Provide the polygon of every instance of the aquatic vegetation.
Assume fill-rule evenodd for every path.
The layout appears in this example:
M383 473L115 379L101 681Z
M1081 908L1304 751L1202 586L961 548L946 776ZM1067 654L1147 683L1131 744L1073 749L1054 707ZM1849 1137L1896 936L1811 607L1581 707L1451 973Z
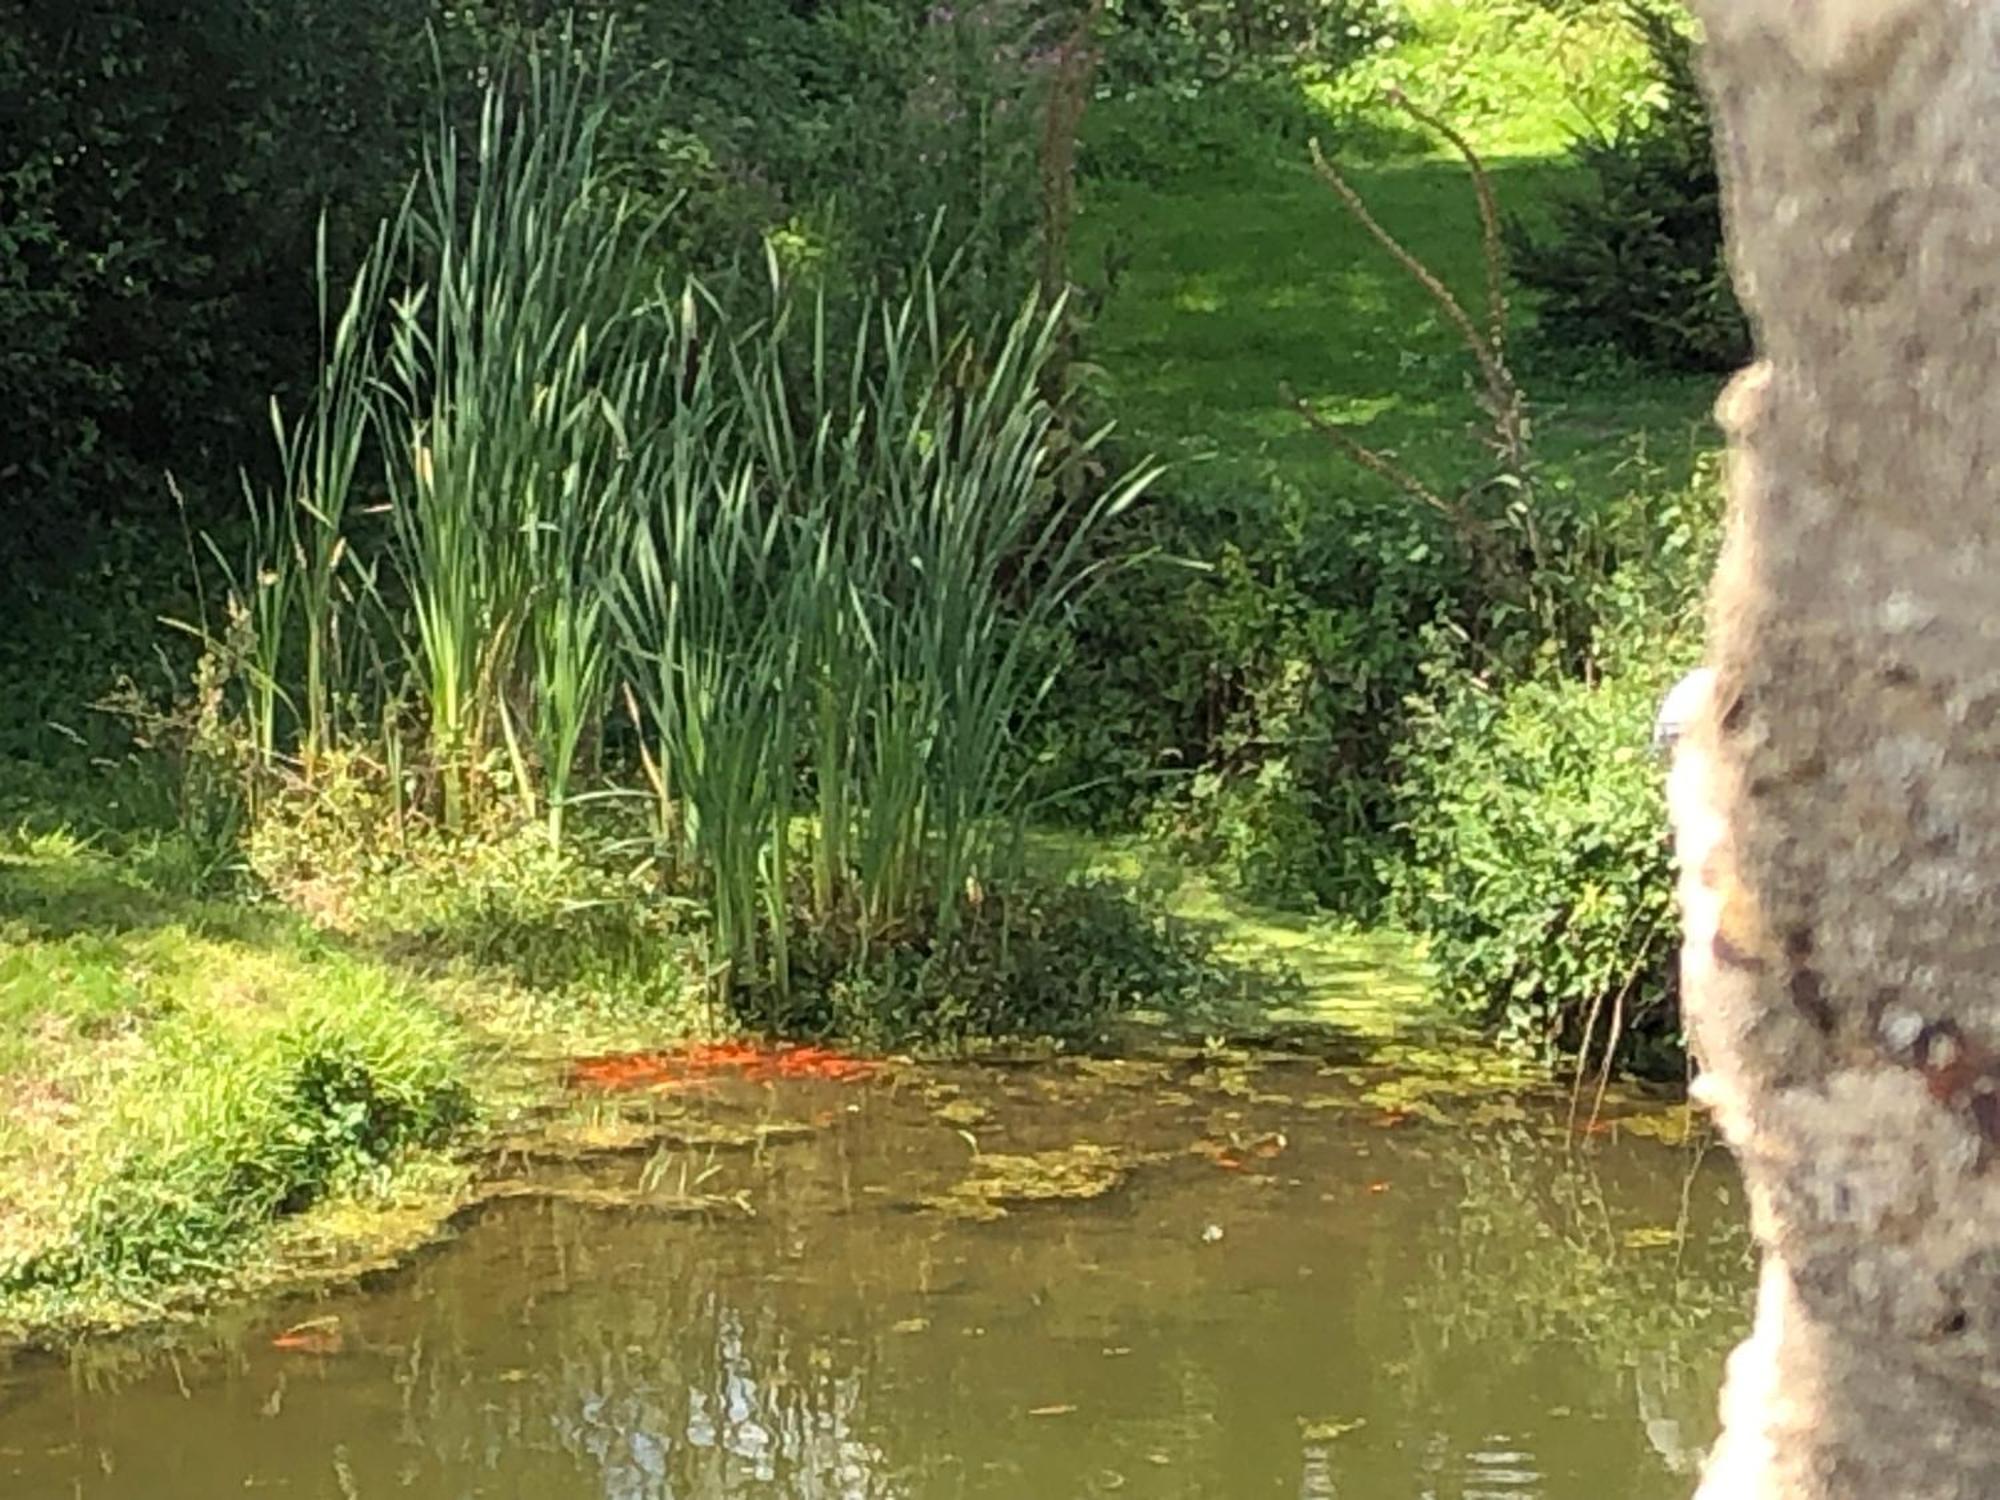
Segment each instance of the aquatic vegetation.
M1068 1201L1087 1201L1103 1197L1121 1187L1144 1157L1119 1148L1090 1143L1077 1143L1070 1146L1032 1154L979 1153L972 1158L968 1175L945 1193L920 1199L922 1206L954 1217L987 1220L1004 1218L1012 1207Z
M571 1086L605 1090L666 1089L699 1085L724 1075L754 1083L804 1079L848 1084L868 1079L881 1072L882 1062L818 1046L792 1044L768 1045L751 1042L693 1043L672 1049L581 1058L569 1065Z
M1289 1141L1283 1131L1270 1131L1247 1140L1233 1136L1228 1140L1200 1139L1190 1146L1191 1153L1211 1162L1219 1168L1232 1171L1241 1171L1255 1163L1272 1161L1284 1153Z

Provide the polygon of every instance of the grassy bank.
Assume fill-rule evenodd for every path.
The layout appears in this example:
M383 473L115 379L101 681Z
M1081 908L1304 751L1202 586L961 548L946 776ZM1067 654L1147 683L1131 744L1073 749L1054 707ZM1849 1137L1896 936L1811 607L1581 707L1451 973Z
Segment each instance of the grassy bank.
M536 969L532 935L507 927L536 897L516 864L507 904L472 880L418 887L409 876L387 883L381 920L365 934L272 896L237 857L220 869L159 811L174 801L145 761L95 767L78 759L56 770L0 759L0 1341L124 1325L317 1267L368 1260L425 1236L462 1200L484 1142L556 1084L553 1057L689 1031L695 1012L660 1004L661 986L612 987L608 969ZM585 913L566 952L581 955L596 934ZM513 963L497 955L513 939Z
M704 990L694 926L663 923L610 872L553 854L539 830L383 864L377 875L276 897L245 868L193 885L184 834L105 814L119 781L79 764L60 777L0 761L0 1338L57 1336L151 1320L241 1290L380 1259L421 1241L473 1194L489 1146L527 1117L566 1106L565 1058L737 1032L750 1023ZM1017 931L1005 951L976 952L981 967L1027 996L1051 985L1115 1035L1127 1006L1148 1035L1161 1026L1192 1037L1305 1021L1383 1038L1438 1019L1422 1005L1423 973L1408 943L1253 907L1143 845L1050 835L1033 840L1037 890L1088 892L1085 927ZM889 969L928 1004L949 988L978 1014L963 959L947 956L934 977Z
M160 649L150 535L103 569L113 662L60 599L0 667L54 679L19 697L107 750L136 722L149 746L137 758L0 772L0 1334L138 1319L388 1230L403 1238L450 1210L496 1130L558 1088L566 1055L757 1030L907 1047L1002 1035L1097 1040L1142 1011L1204 1034L1292 1019L1388 1039L1448 1023L1411 943L1316 916L1315 900L1381 915L1418 700L1466 677L1456 646L1500 610L1438 521L1329 445L1284 395L1454 495L1492 490L1463 348L1438 308L1312 173L1298 131L1249 124L1209 159L1088 180L1078 243L1107 286L1080 325L1037 317L954 336L930 278L840 312L785 294L768 320L657 293L624 218L602 221L587 140L484 164L471 244L537 246L552 257L533 287L596 285L603 299L525 297L500 337L482 295L517 281L478 260L442 303L393 295L401 253L380 252L313 406L289 436L285 485L260 499L228 582L172 611L216 606L190 699L193 641L169 637L171 695L119 722L80 706ZM1319 133L1384 227L1471 303L1485 275L1465 170L1372 99L1407 69L1446 91L1421 97L1485 149L1504 209L1531 218L1572 173L1554 154L1580 105L1568 90L1597 34L1533 6L1412 4L1413 33L1333 87L1299 83L1283 117ZM1708 448L1709 381L1646 376L1532 345L1530 306L1511 317L1536 432L1534 481L1570 530L1579 615L1598 609L1625 557L1652 568ZM1120 838L1020 838L1044 805L1022 776L1023 750L1107 792ZM1070 381L1073 332L1122 431L1108 440L1045 395ZM465 233L460 206L437 201L404 248ZM549 383L521 379L520 347L579 350ZM1554 888L1521 903L1538 943L1575 946L1541 915L1570 894ZM76 735L35 727L0 746L69 747ZM1627 755L1622 720L1574 759ZM1169 850L1128 833L1163 807ZM1157 486L1144 450L1178 461ZM1154 550L1196 565L1144 571ZM1117 100L1090 127L1120 129Z
M166 895L136 869L64 832L0 837L0 1082L9 1104L0 1114L0 1329L108 1321L147 1312L191 1286L217 1284L250 1267L269 1222L351 1195L391 1200L408 1168L462 1138L479 1117L472 1042L436 998L384 964L345 952L287 913Z

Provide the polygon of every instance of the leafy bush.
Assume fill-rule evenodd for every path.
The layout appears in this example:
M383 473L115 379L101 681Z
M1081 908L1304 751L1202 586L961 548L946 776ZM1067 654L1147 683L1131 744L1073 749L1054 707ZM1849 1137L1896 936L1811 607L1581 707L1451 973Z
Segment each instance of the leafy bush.
M1546 1058L1603 1046L1614 1023L1622 1034L1623 1060L1656 1063L1678 1047L1673 956L1676 942L1669 836L1659 767L1647 751L1652 714L1675 672L1662 662L1597 683L1536 680L1496 697L1468 678L1455 682L1420 720L1403 762L1412 851L1399 876L1401 912L1426 939L1445 994L1465 1015Z
M1310 99L1306 81L1335 77L1356 60L1393 42L1405 27L1401 7L1392 0L1258 0L1246 5L1208 3L1204 0L1114 0L1102 44L1095 105L1085 123L1080 167L1088 178L1156 184L1232 166L1268 163L1274 155L1302 154L1309 139L1328 128L1328 116Z
M1522 683L1497 696L1463 674L1442 686L1400 759L1411 849L1394 870L1399 915L1427 938L1446 996L1469 1016L1538 1056L1607 1056L1647 1072L1678 1065L1680 1054L1671 844L1664 801L1664 768L1648 750L1659 699L1693 660L1693 635L1663 630L1620 654L1611 673L1589 682L1551 677Z
M1399 0L1108 0L1102 78L1106 92L1114 96L1137 89L1163 86L1183 90L1281 65L1335 68L1398 34L1406 20Z
M1389 769L1411 698L1425 690L1425 668L1440 655L1439 632L1464 634L1488 609L1475 579L1438 516L1399 497L1353 488L1306 495L1277 475L1221 487L1197 469L1173 474L1126 522L1134 535L1120 544L1159 559L1092 597L1078 619L1079 642L1061 702L1041 741L1044 783L1065 815L1103 826L1143 822L1235 885L1261 898L1367 916L1380 906L1379 865L1396 816Z
M1663 768L1650 753L1651 726L1662 696L1699 655L1701 598L1721 532L1719 465L1710 457L1683 488L1650 494L1626 521L1639 532L1621 548L1626 560L1593 587L1592 608L1601 624L1583 671L1550 665L1521 681L1496 687L1458 663L1433 665L1394 760L1404 844L1387 868L1397 917L1426 937L1444 994L1468 1016L1541 1055L1602 1052L1616 1030L1620 1062L1652 1070L1679 1059L1673 892Z
M13 1L0 6L0 97L9 101L0 150L0 465L13 523L33 542L74 536L81 516L166 512L160 473L225 474L243 433L256 431L269 392L303 374L315 340L310 278L272 274L272 267L310 265L321 208L330 207L337 248L392 202L409 162L407 128L420 118L424 92L407 86L430 67L423 27L433 8L413 0L365 0L289 5L220 3L68 10Z
M1609 350L1662 368L1695 371L1730 370L1748 358L1751 338L1724 260L1720 196L1711 123L1693 60L1693 42L1683 23L1655 0L1636 0L1625 11L1646 42L1657 76L1648 98L1605 131L1579 137L1571 158L1590 175L1591 188L1555 200L1552 229L1515 224L1511 230L1514 273L1538 294L1542 334L1555 347Z
M899 935L893 945L868 946L821 923L801 923L793 947L801 978L788 1001L761 987L739 987L734 1002L745 1019L789 1032L818 1031L879 1044L956 1044L980 1038L1050 1038L1074 1042L1099 1039L1117 1017L1140 1008L1185 1018L1213 1015L1252 1000L1264 1003L1295 979L1286 972L1222 959L1202 931L1165 913L1124 884L1108 880L1052 881L1018 877L1005 886L967 896L949 928L933 922Z

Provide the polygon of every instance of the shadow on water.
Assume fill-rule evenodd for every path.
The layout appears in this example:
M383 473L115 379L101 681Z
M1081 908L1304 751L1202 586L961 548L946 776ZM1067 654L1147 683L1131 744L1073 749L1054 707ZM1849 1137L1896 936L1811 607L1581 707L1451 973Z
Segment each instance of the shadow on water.
M1731 1173L1720 1158L1664 1144L1645 1116L1579 1147L1546 1096L1466 1092L1421 1119L1379 1107L1366 1068L1307 1051L1182 1048L1137 1060L892 1070L865 1084L788 1084L653 1098L631 1106L648 1148L592 1157L543 1136L518 1180L460 1240L370 1289L245 1311L161 1347L111 1346L0 1370L0 1494L107 1500L195 1500L261 1490L330 1497L580 1496L907 1500L1125 1495L1183 1499L1475 1496L1677 1497L1707 1436L1722 1351L1739 1333L1749 1274Z

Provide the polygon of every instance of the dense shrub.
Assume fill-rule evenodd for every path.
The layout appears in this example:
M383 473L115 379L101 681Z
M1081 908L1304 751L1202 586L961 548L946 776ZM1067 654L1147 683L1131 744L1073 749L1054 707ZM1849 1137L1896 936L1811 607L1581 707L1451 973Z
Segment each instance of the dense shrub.
M1264 899L1370 917L1380 909L1382 860L1401 840L1392 759L1407 734L1411 705L1430 694L1438 667L1471 663L1482 671L1596 673L1609 649L1596 627L1605 619L1675 619L1697 588L1713 527L1709 478L1683 492L1659 470L1634 458L1610 490L1549 482L1537 489L1537 530L1546 555L1535 584L1553 603L1560 634L1495 590L1432 510L1359 486L1304 495L1276 474L1218 490L1197 471L1174 472L1128 522L1156 561L1090 600L1080 616L1077 661L1042 747L1048 786L1079 789L1056 804L1086 823L1145 822L1237 888Z
M858 947L847 933L803 922L795 940L795 958L805 978L785 1000L762 988L742 988L733 997L742 1019L792 1032L820 1031L878 1044L956 1044L979 1038L1046 1038L1074 1042L1097 1041L1120 1016L1142 1009L1187 1021L1265 1003L1297 980L1287 971L1224 959L1201 930L1160 910L1148 897L1109 880L1054 881L1026 876L966 900L949 931L934 925L902 934L893 946Z
M270 390L302 372L316 342L311 270L320 211L330 207L335 251L391 201L409 158L404 128L420 117L421 92L406 87L427 66L423 24L432 7L409 0L292 4L53 7L10 0L0 6L0 351L0 480L12 528L42 520L72 538L82 515L165 509L159 471L226 468L245 432L256 431Z
M1411 710L1406 742L1396 751L1397 798L1405 841L1388 868L1396 916L1425 937L1444 993L1468 1017L1545 1056L1602 1050L1616 1023L1622 1063L1657 1070L1679 1060L1673 893L1663 767L1649 751L1652 723L1662 696L1699 655L1699 603L1720 536L1720 484L1712 458L1683 487L1652 494L1630 519L1647 537L1646 549L1593 587L1593 609L1602 622L1584 670L1548 665L1524 680L1496 686L1460 665L1436 666Z
M1408 697L1422 687L1427 628L1473 591L1430 515L1397 499L1342 490L1307 497L1275 475L1224 487L1198 470L1178 472L1130 521L1132 547L1152 550L1155 561L1093 597L1079 615L1076 659L1042 747L1045 785L1066 792L1054 805L1080 821L1108 825L1142 821L1246 892L1282 903L1368 913L1380 897L1376 863L1393 813L1386 770Z
M1216 81L1268 69L1273 64L1336 67L1398 33L1406 22L1399 0L1109 0L1102 77L1107 92L1113 94L1154 85L1186 90Z
M1588 173L1590 188L1555 199L1550 227L1512 226L1513 271L1538 294L1542 334L1552 346L1609 350L1665 369L1718 372L1740 365L1749 353L1749 333L1724 261L1720 197L1711 122L1693 62L1693 42L1683 23L1655 0L1628 5L1626 13L1645 39L1657 75L1649 97L1606 130L1583 135L1573 144L1573 160Z
M1359 59L1393 42L1405 30L1405 18L1396 0L1256 0L1242 5L1193 0L1114 0L1102 42L1095 105L1085 123L1080 166L1086 177L1157 184L1205 171L1270 160L1274 154L1303 154L1307 141L1327 128L1328 117L1309 97L1306 82L1336 76Z
M1468 1016L1548 1058L1582 1049L1594 1017L1600 1045L1611 1016L1621 1017L1627 1059L1656 1060L1677 1045L1672 958L1675 940L1670 852L1660 768L1647 752L1651 717L1680 663L1659 662L1592 685L1568 679L1528 682L1497 696L1468 678L1454 682L1420 720L1404 759L1411 846L1397 892L1404 914L1426 938L1445 996Z

